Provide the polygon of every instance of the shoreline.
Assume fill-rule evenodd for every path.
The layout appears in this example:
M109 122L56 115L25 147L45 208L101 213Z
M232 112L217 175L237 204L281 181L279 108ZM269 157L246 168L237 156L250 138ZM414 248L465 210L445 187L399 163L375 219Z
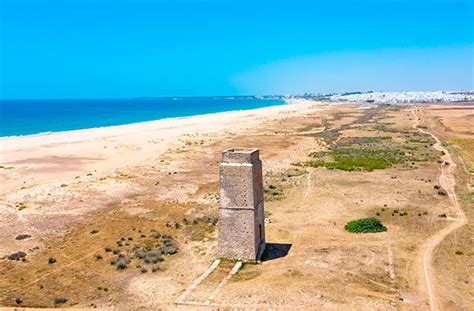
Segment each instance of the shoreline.
M172 120L188 119L189 118L200 116L217 115L229 113L245 111L250 111L268 108L270 107L283 106L291 104L292 99L282 99L284 103L280 104L275 104L263 107L256 108L250 109L238 109L198 114L184 116L170 117L166 117L152 120L127 123L111 125L92 127L83 128L79 129L75 129L56 131L48 131L40 132L32 134L24 134L4 136L0 136L0 143L4 140L28 137L45 136L61 133L71 133L75 132L86 131L96 129L103 129L117 127L127 126L139 124L150 123L159 121Z
M170 123L178 121L193 120L198 120L202 118L225 116L230 116L233 114L237 115L243 113L262 112L266 110L272 110L278 107L286 107L298 105L316 104L320 102L314 100L302 99L285 99L285 104L268 106L259 108L234 110L193 115L177 117L171 117L147 121L136 122L117 125L104 126L70 130L60 131L50 131L33 134L5 136L0 136L0 143L9 142L15 140L25 140L46 137L55 137L70 134L84 134L96 132L96 133L108 131L119 130L122 132L126 132L133 129L140 130L144 127L160 126L160 123ZM327 103L331 105L335 103Z
M26 139L40 137L47 137L55 135L74 134L81 134L86 132L95 131L107 130L122 129L130 128L140 126L154 125L158 125L158 122L170 122L184 120L189 120L193 118L220 116L237 113L246 112L252 112L277 107L292 105L297 104L294 102L290 102L290 100L285 100L286 103L281 105L273 105L265 107L250 109L233 110L193 115L177 117L171 117L147 121L144 121L115 125L94 127L79 129L59 131L51 131L43 132L32 134L18 135L4 136L0 136L0 142L18 139Z
M50 133L41 135L13 136L0 138L1 151L0 156L0 181L2 185L1 196L24 187L28 188L38 184L49 183L67 183L77 176L93 172L95 176L109 173L119 168L136 165L155 159L168 150L179 148L183 141L198 136L205 140L209 136L227 137L231 133L241 131L249 127L258 126L269 120L284 118L292 114L304 113L319 103L314 101L287 101L287 104L277 105L254 109L222 112L184 117L171 118L121 125Z

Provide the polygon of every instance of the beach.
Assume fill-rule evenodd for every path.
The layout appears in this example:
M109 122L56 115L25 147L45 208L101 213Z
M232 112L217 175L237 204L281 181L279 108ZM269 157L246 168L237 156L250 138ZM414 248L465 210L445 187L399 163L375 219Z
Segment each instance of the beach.
M59 183L71 181L78 175L91 173L95 175L106 174L120 168L158 159L160 154L170 149L177 148L180 144L179 140L186 136L198 139L201 135L218 134L225 136L234 131L244 131L246 127L252 127L266 120L284 118L286 114L293 114L301 112L314 105L294 100L291 105L273 106L258 109L216 113L189 117L174 118L131 124L89 129L23 136L0 138L0 144L2 151L0 157L0 165L5 166L1 171L1 195L22 187L30 187L41 183L55 181Z

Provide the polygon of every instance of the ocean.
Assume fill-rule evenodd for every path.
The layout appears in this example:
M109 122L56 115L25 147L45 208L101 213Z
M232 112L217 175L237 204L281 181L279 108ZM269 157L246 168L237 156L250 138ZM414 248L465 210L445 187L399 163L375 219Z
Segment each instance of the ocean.
M0 137L11 136L28 135L53 132L119 125L177 117L181 117L220 112L253 109L276 105L282 105L286 102L281 99L273 99L250 97L163 97L157 98L113 99L35 100L0 100Z

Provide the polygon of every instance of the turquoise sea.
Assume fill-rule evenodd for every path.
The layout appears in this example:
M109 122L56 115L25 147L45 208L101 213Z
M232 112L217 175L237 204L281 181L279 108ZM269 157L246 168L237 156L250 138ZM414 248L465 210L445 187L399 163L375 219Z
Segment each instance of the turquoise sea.
M176 117L181 117L220 112L253 109L274 105L282 105L286 103L283 99L247 97L162 97L158 98L110 99L39 100L0 100L0 136L10 136L25 135L100 127L118 125Z

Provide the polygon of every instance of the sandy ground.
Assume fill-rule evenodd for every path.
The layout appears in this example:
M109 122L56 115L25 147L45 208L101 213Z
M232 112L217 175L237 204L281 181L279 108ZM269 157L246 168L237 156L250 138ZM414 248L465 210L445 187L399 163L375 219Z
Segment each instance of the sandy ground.
M451 225L456 218L448 196L438 195L434 187L440 179L440 164L435 159L369 172L350 172L307 167L295 169L294 163L307 160L309 152L327 150L330 143L340 143L359 137L390 136L393 142L430 138L428 134L419 133L412 112L414 107L393 107L361 106L357 104L331 105L301 101L299 104L98 129L59 133L43 136L1 139L0 216L3 221L0 234L0 290L0 304L7 306L54 307L54 297L67 297L66 306L129 309L174 308L176 299L216 258L217 233L214 225L204 219L217 216L218 199L217 190L218 165L222 150L231 147L259 147L264 165L265 185L276 185L283 195L267 200L267 243L287 251L258 265L247 265L215 294L214 289L227 274L229 265L216 270L192 295L195 300L205 300L212 296L214 304L222 308L267 308L379 310L426 310L432 305L418 259L423 244ZM469 309L474 306L470 285L472 281L472 228L469 223L460 229L467 241L450 240L453 234L439 241L431 256L434 289L438 308ZM116 256L106 248L129 255L137 248L154 242L152 236L156 231L172 236L179 248L178 254L166 257L158 272L152 273L149 266L134 258L126 270L118 271L109 263ZM344 224L352 218L378 216L388 228L388 232L366 235L351 234L344 230ZM435 110L436 106L423 106L418 113L424 130L432 132L432 124L438 121L436 113L447 117L444 124L453 124L451 113ZM466 186L469 172L460 155L472 152L453 145L449 150L458 166L453 175L459 183ZM472 139L467 118L455 125L464 140ZM27 253L25 261L12 261L5 257L16 251ZM434 132L444 141L451 139L446 133ZM461 117L472 115L471 109L462 111ZM449 280L449 289L445 289L441 279ZM21 240L14 239L21 234L32 236ZM453 253L460 248L464 251L462 256ZM470 193L457 187L455 193ZM55 263L47 263L50 257L57 259ZM375 127L382 123L391 129ZM437 152L427 144L426 150Z

